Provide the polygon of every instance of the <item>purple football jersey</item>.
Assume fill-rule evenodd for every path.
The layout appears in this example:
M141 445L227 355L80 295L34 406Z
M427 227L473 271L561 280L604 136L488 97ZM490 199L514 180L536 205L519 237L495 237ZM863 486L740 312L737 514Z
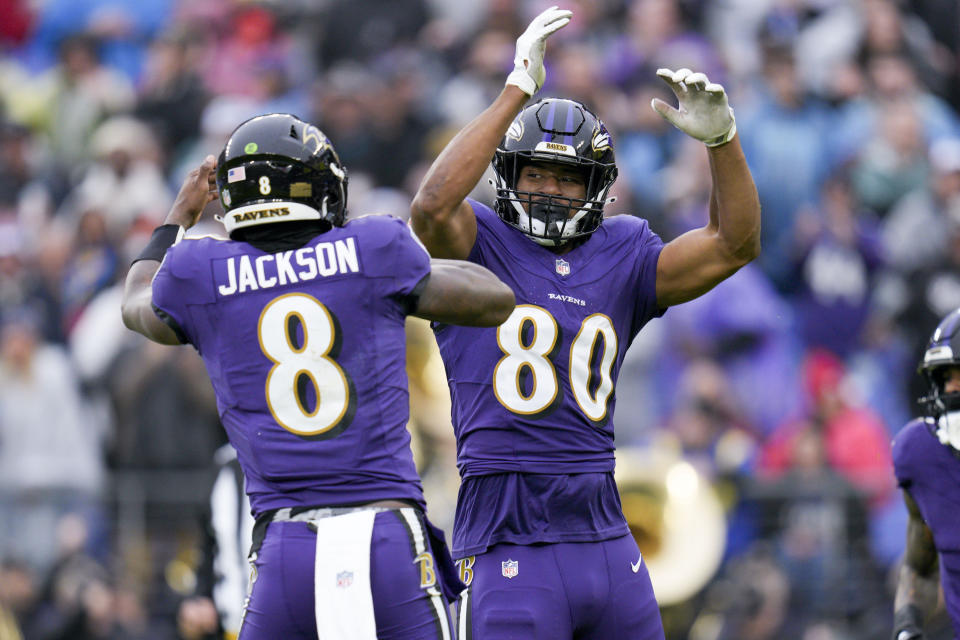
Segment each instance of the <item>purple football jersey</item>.
M934 426L930 419L918 418L899 431L893 441L893 468L899 485L909 492L933 535L933 539L940 561L940 582L943 586L943 597L956 635L960 639L960 523L956 515L960 500L957 496L957 488L960 484L960 461L948 447L941 444L933 432Z
M518 305L509 319L497 328L434 327L450 385L460 473L463 478L454 531L454 556L474 554L495 543L567 542L621 536L627 531L612 475L614 467L614 387L626 349L646 322L661 314L655 295L656 266L663 243L642 218L618 216L607 219L589 239L566 254L557 255L503 222L488 206L470 200L477 219L477 239L468 259L490 269L514 290ZM511 472L544 476L507 475L480 481L480 477ZM495 491L478 486L494 482L499 488Z
M406 428L409 413L404 328L408 297L430 272L430 258L402 220L384 216L366 216L319 235L299 249L266 253L246 243L211 237L187 238L169 249L153 283L153 301L159 315L167 315L202 356L216 393L220 417L246 476L246 487L254 514L282 507L348 505L387 499L405 499L425 506Z
M928 419L915 419L905 426L895 437L892 450L895 474L899 485L910 493L932 533L939 558L940 576L946 608L951 619L955 634L960 638L960 523L956 516L960 500L956 489L960 484L960 461L948 447L940 443L933 431L934 425Z

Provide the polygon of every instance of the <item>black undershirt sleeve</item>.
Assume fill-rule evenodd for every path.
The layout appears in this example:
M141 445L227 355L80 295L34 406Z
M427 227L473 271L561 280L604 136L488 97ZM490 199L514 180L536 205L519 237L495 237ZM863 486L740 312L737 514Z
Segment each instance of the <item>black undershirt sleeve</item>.
M403 307L405 315L413 315L417 310L420 297L427 285L431 274L429 272L421 279L410 293L401 297L401 303Z
M150 305L158 317L173 330L177 338L181 344L187 344L190 342L185 333L174 318L154 304Z

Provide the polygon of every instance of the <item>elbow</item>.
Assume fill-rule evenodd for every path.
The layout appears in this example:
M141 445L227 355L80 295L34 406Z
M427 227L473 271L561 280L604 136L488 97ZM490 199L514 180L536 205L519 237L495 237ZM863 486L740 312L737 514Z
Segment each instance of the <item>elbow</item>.
M124 326L128 329L134 330L132 312L129 306L125 300L121 305L121 316Z
M411 219L415 229L419 226L434 220L439 217L441 209L439 201L436 197L422 189L417 192L410 205Z
M742 261L742 266L758 258L761 252L761 243L759 233L757 233L743 248L739 257Z
M512 313L516 305L514 292L507 286L503 284L498 290L477 320L478 320L477 326L493 327L498 326L507 320Z
M508 286L504 285L501 292L494 310L494 326L498 326L507 320L514 310L516 305L515 294Z
M759 228L757 228L735 245L730 247L727 252L730 258L730 262L738 269L753 261L759 257L761 250L761 242Z

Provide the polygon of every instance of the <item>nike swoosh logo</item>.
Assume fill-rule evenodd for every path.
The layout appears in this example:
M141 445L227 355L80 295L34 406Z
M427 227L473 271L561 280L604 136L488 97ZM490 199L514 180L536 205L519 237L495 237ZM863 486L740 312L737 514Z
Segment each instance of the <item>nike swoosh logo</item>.
M642 554L635 563L631 563L631 568L634 573L637 573L641 565L642 561Z

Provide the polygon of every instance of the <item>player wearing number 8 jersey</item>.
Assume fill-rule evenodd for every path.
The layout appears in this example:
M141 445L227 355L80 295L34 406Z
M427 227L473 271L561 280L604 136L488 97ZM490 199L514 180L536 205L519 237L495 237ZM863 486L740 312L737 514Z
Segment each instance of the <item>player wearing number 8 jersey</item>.
M433 320L491 326L503 321L513 308L514 295L484 267L456 261L432 260L402 220L374 215L346 222L346 173L324 133L289 114L269 114L244 122L231 134L216 164L211 156L187 178L172 211L127 276L122 315L127 326L162 344L191 343L204 360L217 397L220 416L244 472L255 523L251 556L254 578L240 630L239 640L336 638L348 640L452 638L446 603L461 588L441 534L430 525L409 444L404 321L411 314ZM222 220L230 237L179 238L218 192L225 211Z
M670 306L700 296L758 255L760 222L758 196L738 142L732 114L723 88L688 70L658 72L679 98L679 110L657 100L653 107L681 130L706 143L714 182L707 224L664 245L644 220L626 215L603 219L603 208L617 174L611 137L603 124L583 103L549 98L523 107L544 80L543 55L547 36L568 23L573 14L554 7L537 16L517 42L516 66L497 100L455 136L429 170L412 204L412 225L433 256L466 259L488 267L514 289L518 304L510 318L494 330L434 325L449 382L462 482L455 517L453 551L468 587L460 600L458 627L460 640L522 637L531 640L663 639L663 630L647 572L623 516L614 479L614 386L626 349L644 324ZM498 196L493 208L467 198L492 158Z

